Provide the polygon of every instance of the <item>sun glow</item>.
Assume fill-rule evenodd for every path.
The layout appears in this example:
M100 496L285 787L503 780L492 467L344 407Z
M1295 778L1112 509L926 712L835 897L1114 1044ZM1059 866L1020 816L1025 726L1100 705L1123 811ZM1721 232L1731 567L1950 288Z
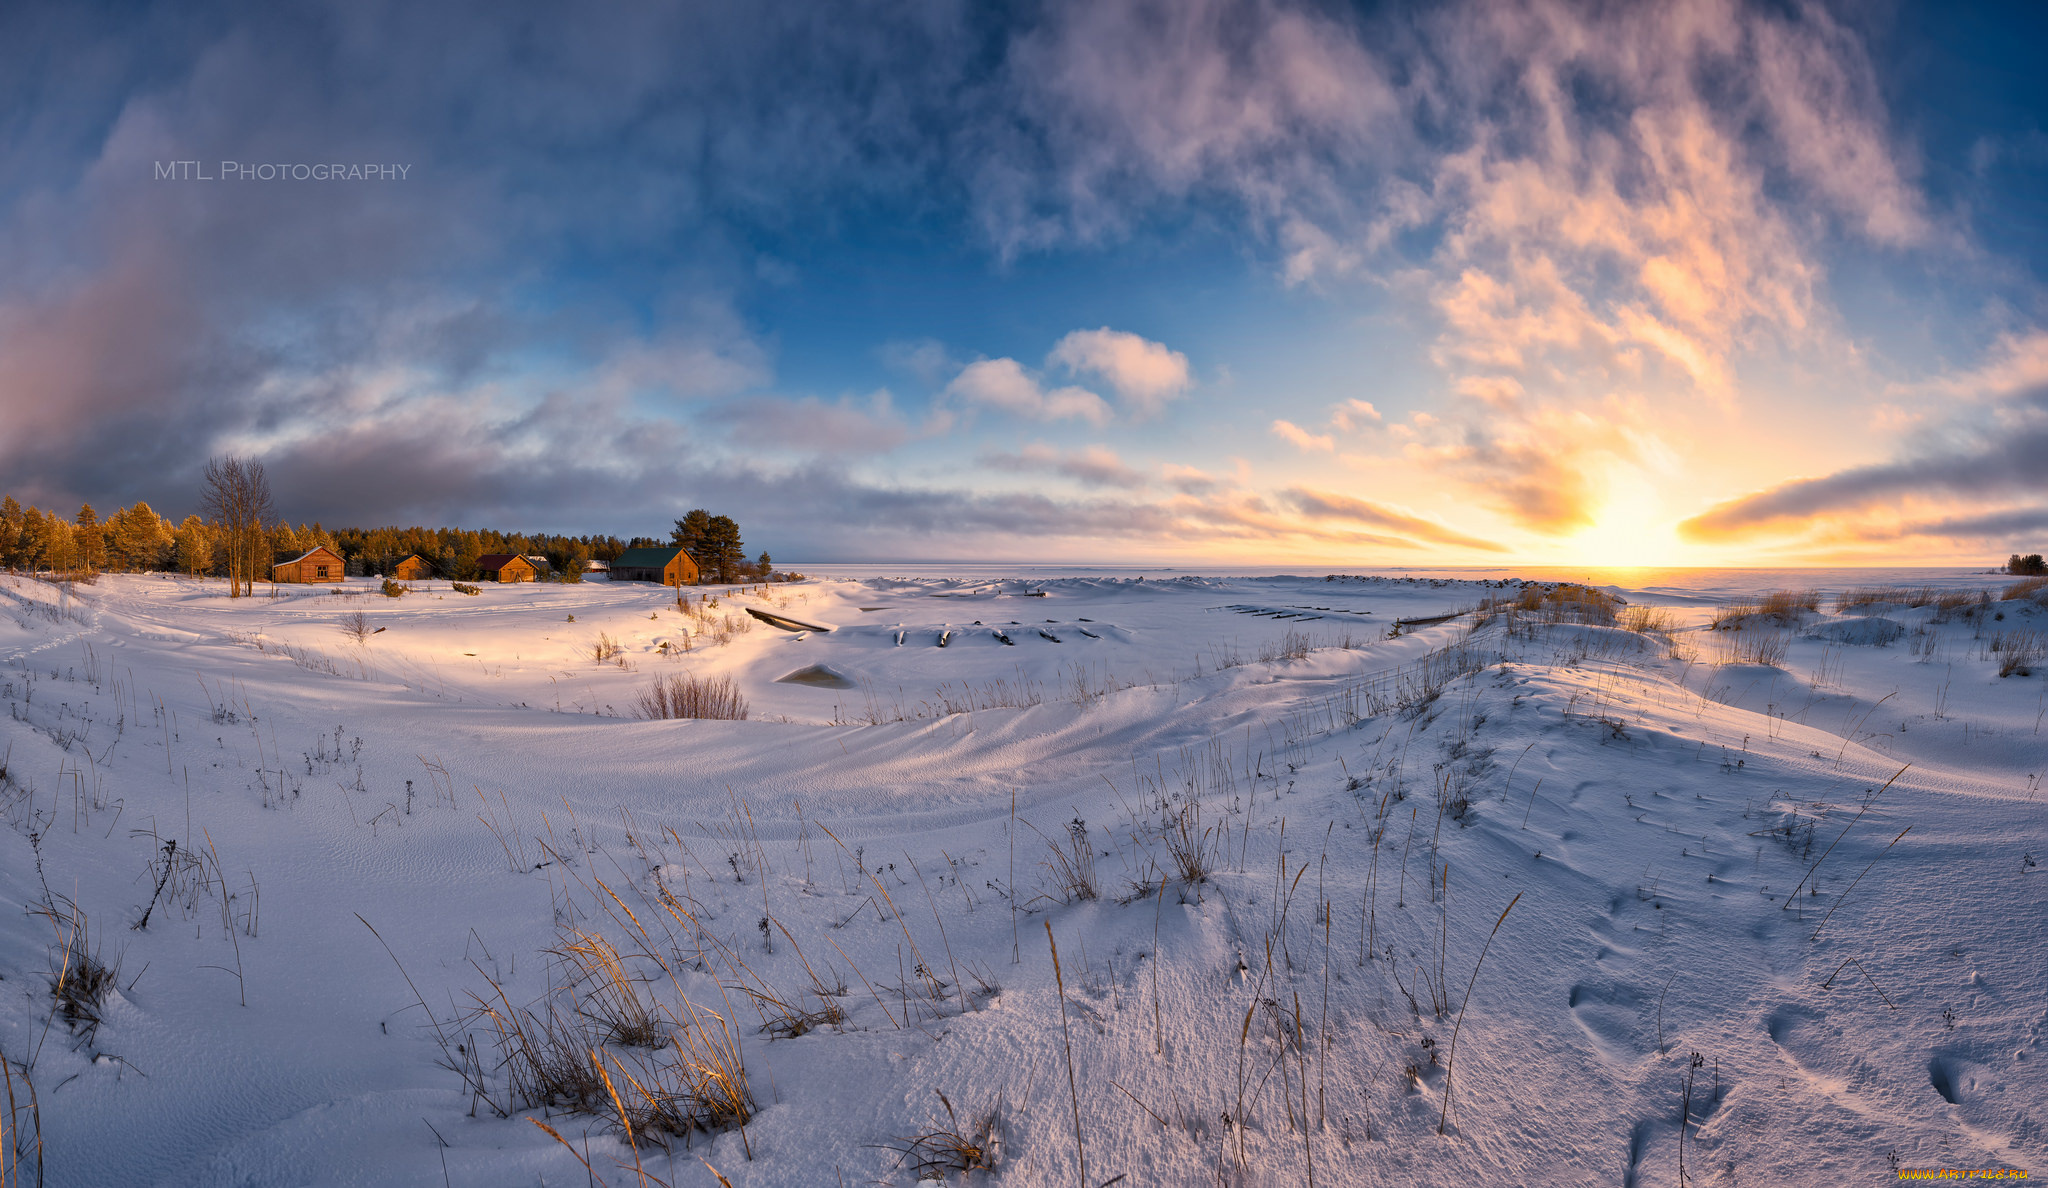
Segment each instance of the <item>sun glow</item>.
M1688 546L1676 536L1674 518L1664 509L1662 501L1645 481L1616 482L1614 493L1591 526L1559 541L1560 560L1570 564L1604 568L1662 567L1687 564Z

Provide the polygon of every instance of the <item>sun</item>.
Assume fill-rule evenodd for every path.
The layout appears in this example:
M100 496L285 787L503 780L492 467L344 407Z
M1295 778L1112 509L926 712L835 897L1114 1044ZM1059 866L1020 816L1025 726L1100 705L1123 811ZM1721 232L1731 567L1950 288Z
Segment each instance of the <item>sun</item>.
M1686 564L1688 548L1676 535L1675 524L1655 491L1645 482L1633 481L1620 484L1590 526L1559 541L1559 558L1569 564L1601 568L1635 568L1662 567Z

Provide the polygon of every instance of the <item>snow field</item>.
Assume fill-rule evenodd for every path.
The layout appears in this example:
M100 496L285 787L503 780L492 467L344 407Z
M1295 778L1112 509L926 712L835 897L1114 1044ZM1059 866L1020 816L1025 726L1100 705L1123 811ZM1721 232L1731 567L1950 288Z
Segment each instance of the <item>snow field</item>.
M864 579L723 592L683 613L669 590L600 583L376 596L365 583L230 602L219 585L114 575L74 591L0 577L0 694L9 699L0 892L24 909L0 919L0 1052L33 1079L50 1184L354 1183L715 1182L699 1155L736 1185L919 1182L918 1136L948 1131L992 1148L998 1183L1098 1183L1677 1183L1725 1183L1852 1182L1906 1166L2042 1166L2041 675L1996 675L2043 613L2030 602L1805 611L1715 632L1716 599L1669 588L1618 592L1660 613L1643 633L1537 609L1388 630L1522 592L1499 584L1355 579ZM636 694L669 674L731 678L753 706L747 721L637 721ZM116 983L90 1019L64 1017L49 989L77 919ZM748 604L837 627L800 636L744 620ZM840 689L780 680L813 665L844 676ZM356 640L341 625L356 610L385 631Z

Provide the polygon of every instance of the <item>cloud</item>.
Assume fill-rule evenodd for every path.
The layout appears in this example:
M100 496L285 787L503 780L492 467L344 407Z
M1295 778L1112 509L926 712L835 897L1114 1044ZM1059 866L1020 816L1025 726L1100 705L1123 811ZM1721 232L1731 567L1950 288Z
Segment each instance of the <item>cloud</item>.
M1063 337L1049 354L1048 364L1063 366L1077 374L1093 374L1104 379L1138 420L1158 415L1169 402L1185 394L1192 383L1186 355L1136 335L1103 327L1095 330L1076 330Z
M1541 408L1526 416L1483 424L1436 423L1424 413L1411 418L1413 440L1404 449L1411 460L1458 477L1483 494L1492 505L1525 528L1548 535L1566 535L1590 526L1605 494L1604 476L1611 466L1667 456L1668 450L1640 426L1641 410L1628 402L1611 400L1598 410L1574 411Z
M1162 466L1162 474L1166 483L1184 494L1198 496L1211 494L1226 485L1224 481L1197 468L1178 464L1167 463Z
M2001 338L1982 366L1920 385L1920 391L1950 396L1949 415L1939 423L1915 425L1908 449L1889 460L1848 467L1828 474L1795 479L1721 503L1681 523L1680 535L1694 541L1730 541L1833 527L1867 516L1896 520L1908 514L1925 514L1928 505L1966 500L1978 506L1934 523L1963 524L1994 513L1981 511L1984 501L2048 495L2048 473L2040 461L2048 455L2048 334Z
M1892 385L1891 392L1898 395L1915 395L1970 400L2019 396L2035 390L2048 390L2048 331L2036 330L2024 333L2001 335L1987 352L1988 358L1977 367L1917 382Z
M1270 432L1305 452L1334 452L1335 444L1333 436L1312 434L1289 421L1276 418L1269 427Z
M1066 386L1048 390L1016 360L1010 358L983 359L967 365L946 387L942 395L967 404L991 408L1029 419L1044 421L1078 419L1100 426L1112 419L1109 405L1094 393L1080 387Z
M1319 519L1338 519L1390 530L1428 543L1493 552L1506 552L1506 545L1463 534L1433 521L1394 510L1383 505L1355 497L1303 488L1290 488L1282 494L1304 515Z
M1375 427L1411 434L1410 454L1540 533L1583 527L1602 495L1602 468L1654 445L1628 409L1657 406L1674 437L1738 407L1745 361L1775 350L1815 369L1852 355L1824 298L1833 236L1900 249L1945 244L1857 34L1817 5L1613 5L1511 0L1364 14L1302 0L1142 0L1033 7L994 17L946 4L873 9L856 21L821 21L803 4L637 6L574 14L515 2L502 22L444 6L371 2L320 10L201 3L144 22L86 9L4 26L0 78L23 79L0 159L0 467L19 494L44 499L186 499L196 464L221 447L274 450L311 514L352 518L383 507L428 520L581 514L606 527L653 499L695 500L725 472L792 525L819 518L794 495L847 499L844 531L879 541L855 511L921 516L963 496L833 471L851 455L887 452L912 433L897 410L857 399L773 394L779 336L749 318L765 291L801 290L817 242L855 243L871 225L919 225L1010 259L1195 224L1236 235L1284 281L1310 290L1363 278L1392 294L1452 400L1439 423L1386 425L1368 400L1337 405L1325 426L1274 422L1271 431L1317 453ZM1062 387L1007 357L962 364L929 339L883 347L882 362L942 391L928 428L979 409L1101 426L1117 417L1154 417L1194 387L1186 357L1162 344L1104 325L1060 338L1046 364L1088 379ZM2019 407L1936 426L1926 451L1759 492L1700 519L1727 533L1927 499L2025 496L1997 436L2033 432ZM1302 517L1196 471L1164 468L1165 500L973 504L990 524L1042 510L1072 531L1287 534ZM378 187L175 186L150 180L156 159L296 159L311 154L413 162L413 181ZM2009 356L1922 395L2016 393L2048 369L2048 339L2020 335ZM1093 470L1098 488L1137 492L1107 466ZM54 82L41 61L91 64Z
M753 396L730 401L707 412L703 419L727 428L733 443L759 448L821 454L881 455L908 440L910 431L894 407L890 392L882 389L864 400L847 397L828 402L814 397Z
M979 464L993 469L1015 472L1049 472L1075 479L1088 486L1134 489L1148 485L1145 476L1124 464L1114 451L1100 445L1090 445L1074 451L1061 452L1043 443L1032 443L1015 453L990 452L979 457Z
M1357 433L1383 424L1383 416L1371 402L1354 398L1334 407L1332 411L1331 422L1332 427L1345 433Z

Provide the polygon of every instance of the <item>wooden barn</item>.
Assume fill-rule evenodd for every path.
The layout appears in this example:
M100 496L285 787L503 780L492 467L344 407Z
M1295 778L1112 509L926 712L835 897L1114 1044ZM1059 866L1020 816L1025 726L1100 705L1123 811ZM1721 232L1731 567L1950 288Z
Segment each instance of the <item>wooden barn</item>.
M482 555L477 561L482 577L486 580L509 583L535 581L537 574L534 566L522 556L510 554Z
M407 582L428 579L432 574L432 565L417 554L412 554L392 566L388 575L391 579Z
M693 560L679 547L630 548L611 562L609 574L612 581L645 581L674 586L694 584L699 580L699 571Z
M272 581L279 583L309 583L339 581L344 575L344 562L341 556L325 546L318 546L299 557L273 566Z

